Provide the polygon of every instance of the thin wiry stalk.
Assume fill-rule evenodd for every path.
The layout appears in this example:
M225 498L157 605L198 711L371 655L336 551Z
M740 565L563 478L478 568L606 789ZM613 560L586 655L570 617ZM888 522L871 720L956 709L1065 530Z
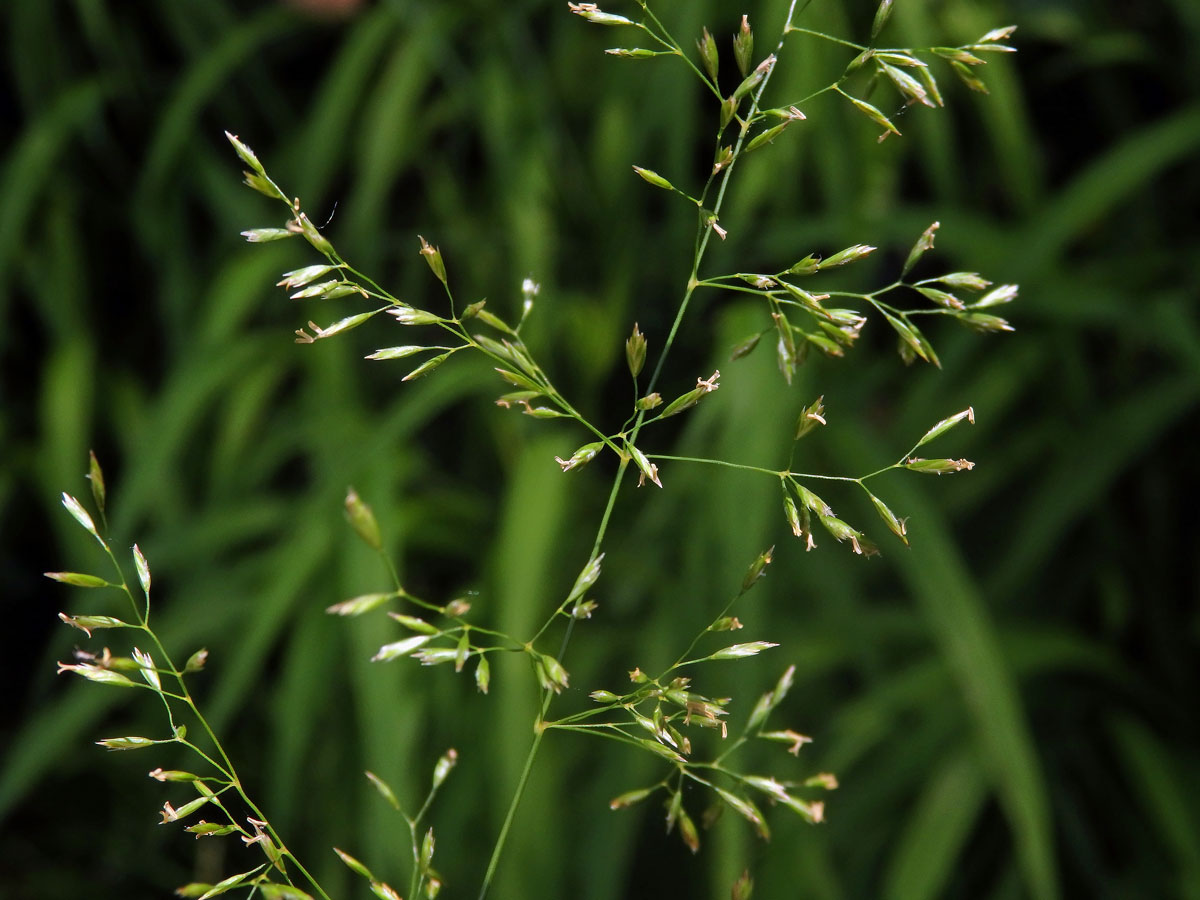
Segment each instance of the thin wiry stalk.
M522 772L491 855L479 894L479 900L485 900L495 875L514 818L527 784L529 775L545 732L544 721L554 694L546 689L536 723L535 735L525 759ZM684 319L692 296L699 283L696 278L714 228L702 221L687 286L673 322L646 389L647 395L654 391ZM620 490L628 463L628 457L624 455L614 477L607 504L589 558L596 558L603 543L611 513ZM714 216L720 214L739 153L745 142L747 131L742 129L734 148L733 161L725 170L713 209ZM774 70L772 66L754 93L748 120L758 111L761 97ZM791 1L777 49L782 48L784 37L791 26L796 0ZM572 618L565 633L558 657L561 661L571 638L574 623ZM645 418L644 410L638 417L630 433L630 438L634 443ZM692 65L698 76L707 84L707 79ZM655 18L655 23L662 29L661 23ZM677 49L679 44L671 39ZM707 186L701 200L707 192Z

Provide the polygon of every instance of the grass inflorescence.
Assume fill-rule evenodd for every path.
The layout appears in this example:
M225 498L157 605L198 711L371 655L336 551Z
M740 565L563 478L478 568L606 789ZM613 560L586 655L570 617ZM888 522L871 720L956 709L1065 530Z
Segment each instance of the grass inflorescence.
M619 60L681 63L711 102L712 167L700 173L632 165L634 176L693 209L692 253L669 326L657 342L631 322L623 349L633 400L619 425L584 412L588 404L572 400L528 334L540 306L556 302L532 277L522 282L517 316L458 295L453 253L418 235L415 248L439 288L418 303L403 299L342 254L297 197L282 189L247 142L226 132L251 188L282 206L284 224L242 232L252 244L305 241L317 259L283 274L278 284L294 300L323 305L295 334L299 345L319 344L367 325L401 336L366 356L370 364L405 365L400 383L440 377L464 355L487 361L500 392L494 402L508 412L569 425L581 443L553 457L562 474L586 467L612 471L606 500L594 522L580 515L570 527L590 534L590 548L573 582L526 631L494 626L477 617L466 596L431 597L407 588L371 505L352 488L345 498L346 519L359 539L379 557L389 583L327 607L338 617L388 616L399 631L374 649L372 663L408 660L468 674L480 694L489 694L500 657L523 658L538 693L531 737L479 886L482 899L494 884L542 746L562 733L600 738L649 757L658 778L623 791L609 804L615 809L661 798L667 827L694 853L722 811L729 810L764 839L771 835L770 807L782 807L811 824L826 820L825 793L838 787L837 777L794 762L811 738L776 719L797 673L792 664L754 704L719 695L723 665L774 651L780 644L763 639L731 640L732 631L770 632L770 611L743 612L744 598L778 554L814 550L818 529L865 558L880 551L868 532L889 532L901 545L909 544L908 524L876 481L889 473L955 474L975 468L966 458L916 456L922 447L976 417L971 407L935 422L894 462L861 475L796 470L798 442L818 430L838 427L821 397L803 404L781 459L753 461L656 451L660 436L711 403L716 391L740 378L738 361L769 345L788 386L810 355L844 358L872 321L894 334L902 361L940 366L940 358L919 323L938 316L987 333L1013 330L994 310L1017 296L1014 284L995 285L976 272L956 271L914 279L913 271L933 247L937 221L920 233L891 281L870 291L823 287L823 276L869 257L877 248L866 243L781 260L768 271L708 272L714 239L736 255L740 228L723 217L747 157L770 152L769 146L822 126L805 108L824 94L840 98L894 140L901 133L886 105L939 107L945 104L933 66L943 64L971 90L986 90L977 73L988 54L1008 52L1012 28L995 29L962 46L880 48L893 4L880 4L865 45L800 26L795 1L766 51L744 15L727 60L707 27L696 42L679 40L648 2L638 1L626 15L572 2L569 11L634 43L606 51ZM777 483L783 492L779 520L799 542L763 549L720 595L729 598L698 632L680 631L674 661L649 675L631 659L627 685L590 689L590 706L578 708L569 654L605 611L606 585L628 576L605 565L610 548L626 536L611 527L618 498L631 486L671 491L674 472L715 466ZM116 582L86 573L48 572L53 579L80 587L117 589L129 599L131 617L63 613L62 620L88 634L100 628L141 632L152 649L123 656L83 651L59 669L110 686L146 689L159 696L168 720L165 737L110 737L99 743L111 750L148 750L175 743L195 756L200 771L153 769L156 781L186 783L197 795L178 806L165 802L162 819L205 839L235 835L265 855L257 866L222 879L182 886L180 895L209 898L239 888L271 899L331 896L292 852L247 789L187 685L207 662L207 650L197 650L179 667L151 625L150 566L135 545L133 559L142 599L130 588L105 532L75 498L63 495L67 510L98 542L118 573ZM699 343L692 310L709 291L722 298L752 299L762 327L729 349L727 371L682 375L670 363L688 341ZM427 815L461 752L447 749L438 759L425 798L412 814L385 779L369 771L367 780L403 820L411 848L408 897L437 895L445 879L433 864L436 840ZM809 41L833 42L846 56L836 79L775 100L772 78ZM862 493L877 518L870 527L849 524L815 491L831 481ZM380 898L401 896L356 855L337 848L336 856ZM90 473L94 503L103 523L106 500L103 472L93 455ZM748 749L757 743L782 750L766 768ZM734 883L734 896L749 896L749 874ZM198 818L205 809L220 813L219 823ZM331 301L359 306L330 314ZM873 92L892 91L885 104Z

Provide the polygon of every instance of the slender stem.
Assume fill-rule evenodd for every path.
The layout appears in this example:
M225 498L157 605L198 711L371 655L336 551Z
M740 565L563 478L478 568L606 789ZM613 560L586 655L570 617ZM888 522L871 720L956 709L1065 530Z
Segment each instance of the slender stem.
M691 59L673 39L665 27L646 3L642 1L641 5L643 10L649 18L662 32L665 38L660 37L644 25L641 26L651 37L673 50L696 75L714 95L719 100L724 100L718 88L694 63Z
M629 457L623 457L619 465L610 490L608 499L592 547L589 559L593 559L598 555L608 528L612 514L629 461ZM539 639L561 613L565 612L565 600L545 621L528 643L531 645ZM576 620L572 615L557 656L560 661L566 650ZM578 603L584 598L579 598Z
M797 478L857 483L861 481L861 478L846 476L842 476L824 475L789 471L785 474L790 477ZM885 469L879 471L887 471Z
M479 900L486 898L497 868L520 801L523 796L536 755L544 734L544 729L540 729L536 732L525 762L519 780L492 853L479 895ZM548 703L548 699L542 703L543 714Z
M720 766L723 760L727 758L734 753L747 742L747 735L743 733L727 746L721 753L716 756L711 765L714 767Z
M479 896L480 900L485 899L492 882L509 832L545 731L544 720L553 696L551 692L545 691L534 739L527 754L520 778L492 853ZM698 285L697 274L713 231L711 225L702 221L687 287L646 389L647 394L652 393L658 382L695 290ZM629 460L623 453L621 462L611 488L607 505L594 541L590 558L595 558L599 553ZM744 128L738 138L733 153L733 162L725 169L713 210L714 217L720 212L739 151L745 142L746 132ZM749 117L757 111L761 96L772 74L769 70L755 93ZM560 646L559 659L564 655L572 634L575 620L572 616ZM634 440L645 419L642 413L635 421L629 440ZM644 2L643 8L663 33L669 35ZM719 93L695 66L681 53L704 83ZM784 34L790 25L796 0L790 6ZM543 625L535 638L544 632L548 625ZM561 605L550 621L563 610Z
M538 726L523 766L522 772L492 852L479 895L479 900L484 900L490 888L518 807L523 796L533 764L546 729L542 725L553 696L552 692L545 691L538 717ZM629 460L628 456L622 457L610 491L608 500L594 540L590 558L594 558L602 545ZM560 661L565 652L576 620L571 617L558 654ZM540 636L563 609L561 605L541 628L530 644Z
M865 51L867 47L850 41L832 36L821 32L798 26L789 25L785 30L790 33L800 33L819 38L860 51Z
M583 733L623 743L638 746L638 740L625 733L617 723L600 723L593 725L573 725L555 726L558 730Z
M430 808L439 790L440 784L435 783L431 788L416 815L411 818L404 816L410 832L410 840L413 859L412 874L411 873L409 896L415 899L425 882L426 874L421 868L420 860L421 848L419 832L420 825L422 820Z
M283 855L291 861L324 900L332 900L315 879L286 847L262 812L246 792L232 762L208 721L200 711L187 687L182 670L177 667L156 633L149 626L150 601L149 592L145 592L146 605L145 614L141 612L120 566L107 541L101 540L101 544L120 578L120 589L127 595L138 621L137 627L147 635L178 685L181 693L177 695L151 687L164 703L172 730L176 729L174 713L167 698L172 697L182 702L202 728L213 745L220 759L219 764L189 742L180 740L182 744L193 748L201 758L208 762L227 779L229 787L233 788L257 819L266 823L265 830Z
M697 277L700 265L706 252L713 230L711 225L701 222L700 227L702 231L694 257L691 271L685 292L647 388L647 393L651 393L656 386L696 288L699 284ZM724 171L713 208L714 217L720 214L733 171L736 167L741 149L746 140L747 130L743 127L734 146L731 161ZM761 98L774 72L774 67L770 68L754 93L751 107L747 117L748 122L757 113ZM792 1L784 28L785 36L791 25L791 20L794 13L796 0ZM635 439L644 419L640 417L630 438ZM784 43L781 36L779 47Z
M763 291L749 286L735 283L721 283L716 279L706 279L697 282L697 287L703 287L716 288L729 291L749 293L757 295L765 293Z
M418 844L417 829L415 821L409 819L408 824L410 832L410 839L412 854L412 872L410 878L409 896L413 898L417 898L420 885L420 853Z
M587 709L567 716L561 719L544 722L546 729L557 728L562 728L596 716L617 711L626 707L625 702ZM601 724L587 727L607 727L610 723L600 723Z
M393 305L400 305L401 301L368 276L349 265L344 261L335 253L330 258L336 265L340 266L360 280L370 286L378 295L382 299L388 300Z
M735 469L770 475L774 477L779 477L785 473L761 467L730 462L725 460L661 454L647 454L649 459L696 463L720 466Z

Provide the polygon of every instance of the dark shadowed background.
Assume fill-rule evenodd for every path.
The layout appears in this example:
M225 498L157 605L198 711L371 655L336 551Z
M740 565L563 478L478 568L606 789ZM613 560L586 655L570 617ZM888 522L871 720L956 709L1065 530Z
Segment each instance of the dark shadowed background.
M327 848L336 843L398 882L407 846L403 827L360 775L368 767L415 799L439 753L455 745L461 759L433 814L447 897L473 897L529 741L535 694L522 666L498 667L489 698L451 670L366 661L397 630L383 618L331 619L327 604L388 585L386 574L345 528L340 503L350 483L374 506L409 589L443 599L471 590L481 620L526 635L559 600L585 559L611 473L610 460L564 477L552 460L584 442L578 430L496 409L501 386L483 362L455 359L426 380L401 385L405 364L362 361L364 352L405 341L379 320L338 340L296 346L293 329L346 314L347 300L305 308L272 287L281 272L315 260L297 241L251 247L238 231L282 224L278 209L244 188L224 128L247 140L285 190L300 195L347 258L417 305L437 302L415 235L439 243L460 297L512 314L527 275L543 285L527 338L578 408L616 424L629 401L622 344L634 321L660 348L688 273L692 213L632 175L633 162L695 185L709 164L710 105L678 63L604 57L626 34L589 26L558 1L464 2L313 2L14 0L2 6L0 209L0 580L8 704L0 730L0 897L160 897L193 878L213 880L257 863L235 840L201 842L156 822L163 799L188 798L144 773L186 762L155 751L109 755L92 741L164 728L151 703L53 674L84 637L57 622L58 611L118 613L115 598L46 582L43 570L102 571L95 546L58 505L62 490L85 498L88 449L105 465L115 544L139 543L154 567L158 626L178 656L209 648L201 698L276 825L339 898L367 894ZM863 290L890 280L912 241L935 218L942 223L930 273L966 268L1021 287L1012 334L979 336L948 323L930 329L944 368L904 367L877 321L846 360L812 359L787 389L767 348L730 365L728 348L762 326L762 310L731 295L704 295L667 373L680 386L720 366L723 388L673 430L686 452L778 466L798 410L822 393L831 423L802 446L806 470L857 475L894 460L933 422L972 403L979 424L943 437L945 452L979 464L953 479L890 474L878 490L910 524L911 550L891 541L856 494L825 498L879 539L884 556L866 562L827 538L809 555L791 539L771 480L664 465L665 489L622 492L594 616L571 646L572 703L669 659L730 595L755 554L776 543L776 563L739 610L747 639L772 638L779 650L705 676L744 713L790 662L798 674L780 721L814 737L796 771L838 773L825 824L814 828L777 809L769 845L726 815L695 858L664 828L658 803L611 813L608 798L656 778L653 765L618 746L551 734L543 750L494 896L608 898L675 896L723 898L746 865L762 898L1200 898L1200 621L1196 491L1200 260L1200 6L1188 0L897 0L889 44L959 43L1014 22L1019 53L986 66L989 97L967 92L943 69L947 108L904 115L904 138L875 143L875 126L829 99L743 168L722 219L731 239L709 259L710 272L768 270L860 241L882 248L838 277ZM707 24L722 46L747 11L766 50L786 3L662 2L660 15L687 44ZM843 57L833 45L798 39L771 81L769 103L788 103ZM802 24L864 41L875 4L813 0Z

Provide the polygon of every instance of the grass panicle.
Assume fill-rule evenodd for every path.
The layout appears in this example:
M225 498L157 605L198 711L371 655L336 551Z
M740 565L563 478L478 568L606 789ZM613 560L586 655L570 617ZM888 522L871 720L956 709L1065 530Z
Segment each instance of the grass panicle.
M901 135L893 120L866 98L877 84L889 85L905 106L944 106L930 62L942 60L973 90L985 89L974 72L1012 31L998 28L960 47L880 48L874 44L891 15L890 1L880 5L866 46L799 26L797 3L792 1L770 52L762 55L747 15L731 40L735 79L708 27L691 48L642 0L626 16L584 2L568 6L590 24L627 29L653 47L609 50L617 58L661 57L679 62L710 98L715 137L711 170L699 173L632 166L638 178L695 208L691 259L668 332L652 342L635 322L625 342L625 360L635 391L623 423L616 429L558 385L555 360L522 333L536 324L537 283L527 277L516 322L485 300L464 304L454 294L460 278L437 245L418 235L418 250L444 297L389 290L340 251L296 196L284 191L246 141L227 131L225 136L246 169L245 185L281 205L286 224L243 231L249 243L304 242L310 261L284 272L277 284L292 300L319 304L320 312L295 332L297 344L314 345L367 325L405 329L401 342L366 356L384 362L418 357L398 381L443 377L462 357L479 356L503 383L497 405L538 420L567 422L582 447L556 460L563 472L607 461L612 477L606 506L596 522L577 515L570 528L591 530L591 551L570 588L525 630L491 627L463 596L432 600L407 591L389 549L396 543L356 489L344 495L346 520L392 582L327 607L330 615L374 618L373 635L399 628L396 638L377 645L370 660L381 665L407 659L470 674L478 693L489 694L502 657L523 657L539 695L529 746L480 886L481 899L493 886L540 750L548 735L563 733L601 738L647 757L660 776L611 800L613 810L662 798L667 826L694 853L722 810L729 810L763 840L773 833L766 807L783 806L809 824L826 819L824 793L839 786L832 773L794 770L786 755L797 757L810 738L773 720L797 677L794 664L750 707L718 695L724 663L755 658L780 646L762 638L730 642L725 631L770 632L770 610L741 611L744 596L765 576L778 551L775 546L755 556L737 591L657 675L633 667L627 691L591 690L591 707L565 711L576 685L566 664L579 639L629 574L604 565L608 547L624 538L610 529L612 511L632 475L667 491L676 470L709 466L779 480L785 524L806 550L815 549L814 524L862 557L879 553L875 541L843 519L812 488L819 481L861 488L886 530L908 545L908 525L866 483L894 470L948 475L975 467L965 459L915 457L916 450L974 416L972 408L941 420L893 463L858 477L792 471L799 440L819 428L835 429L821 397L801 409L783 468L651 450L677 415L693 418L714 402L723 373L684 378L673 363L683 345L702 341L693 313L702 288L728 300L751 300L760 313L761 331L738 344L732 355L741 361L769 335L783 380L790 386L811 353L841 359L875 318L895 332L902 360L942 364L916 319L941 315L980 331L1010 331L1006 320L980 311L1012 301L1015 285L996 286L975 272L953 272L911 281L911 272L933 247L937 221L922 232L893 281L868 292L845 290L825 275L868 259L878 248L859 242L826 256L813 252L770 273L707 274L714 234L728 260L740 240L737 218L721 223L746 158L776 143L821 127L806 110L824 94L841 97L884 131L878 139ZM64 494L66 510L100 543L117 581L79 572L46 573L56 581L79 587L117 589L130 602L130 621L99 614L60 615L63 621L88 635L103 628L137 632L152 648L126 657L80 651L59 669L102 684L148 690L158 696L166 716L166 737L119 736L98 742L110 750L156 750L176 743L192 753L198 772L154 768L150 777L199 794L163 804L163 823L190 821L204 811L221 821L196 820L183 829L206 839L235 835L266 857L257 867L213 882L194 882L179 889L180 896L211 897L238 889L269 897L331 897L291 851L251 796L188 685L206 666L207 650L197 650L180 669L151 625L151 569L137 544L132 550L141 599L132 592L107 538L81 503ZM435 797L459 759L456 749L439 757L424 801L411 815L382 776L368 772L369 781L407 827L410 849L408 897L436 897L444 878L432 865L436 840L427 820ZM843 57L837 79L776 97L773 79L811 41L832 42ZM400 896L368 864L336 847L336 857L380 898ZM88 476L102 524L107 496L103 474L93 453ZM787 753L764 768L753 746L783 744ZM749 894L749 875L742 875L734 893ZM742 379L740 361L724 383Z

